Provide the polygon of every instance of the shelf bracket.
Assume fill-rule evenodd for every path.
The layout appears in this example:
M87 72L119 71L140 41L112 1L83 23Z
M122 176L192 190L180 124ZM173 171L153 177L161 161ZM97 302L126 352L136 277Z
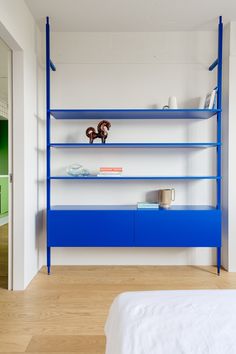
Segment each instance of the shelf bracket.
M56 67L52 61L50 59L50 67L52 71L56 71Z
M208 70L210 71L214 70L214 69L218 64L218 58L209 66Z

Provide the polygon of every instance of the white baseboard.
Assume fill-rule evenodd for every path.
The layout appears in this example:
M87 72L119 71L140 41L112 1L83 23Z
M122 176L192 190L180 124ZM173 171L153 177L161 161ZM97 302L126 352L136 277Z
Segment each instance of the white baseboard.
M8 223L8 215L3 215L5 216L0 217L0 226L2 226Z

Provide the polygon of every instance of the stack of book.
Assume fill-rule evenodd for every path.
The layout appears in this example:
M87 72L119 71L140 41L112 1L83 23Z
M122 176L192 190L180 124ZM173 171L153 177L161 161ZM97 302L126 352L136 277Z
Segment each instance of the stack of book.
M142 202L138 202L137 204L137 208L140 209L159 209L159 204L157 203L152 203Z
M102 177L105 176L110 177L114 177L121 176L123 172L123 168L121 167L100 167L99 172L97 176L100 177L98 176Z

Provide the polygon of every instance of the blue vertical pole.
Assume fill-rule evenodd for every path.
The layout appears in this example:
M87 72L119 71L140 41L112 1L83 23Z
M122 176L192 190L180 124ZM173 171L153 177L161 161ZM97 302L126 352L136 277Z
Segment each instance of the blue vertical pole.
M220 111L217 114L217 142L220 144L217 148L217 174L220 178L221 176L221 120L222 98L222 56L223 34L223 29L222 16L219 17L218 34L218 61L217 82L218 91L217 98L217 107ZM217 184L217 208L220 209L221 207L221 180L218 180Z
M47 187L47 220L48 218L48 212L50 209L50 204L51 186L49 176L50 178L50 123L50 32L49 17L47 17L46 20L46 126L47 134L46 132L47 154L47 163L46 167ZM48 274L50 274L51 254L50 249L51 248L47 246L47 266ZM47 227L47 234L48 232L48 225ZM47 226L48 224L48 219L47 221Z
M221 114L222 106L222 61L223 39L223 29L222 16L219 17L218 32L218 60L217 83L218 91L217 96L217 108L221 111L218 111L217 116L217 143L219 144L217 148L217 177L221 177L221 145L222 141L221 136ZM217 209L221 210L221 178L219 179L217 181ZM221 247L217 247L217 271L218 275L220 274L221 262Z
M221 263L221 247L217 247L217 274L220 275Z

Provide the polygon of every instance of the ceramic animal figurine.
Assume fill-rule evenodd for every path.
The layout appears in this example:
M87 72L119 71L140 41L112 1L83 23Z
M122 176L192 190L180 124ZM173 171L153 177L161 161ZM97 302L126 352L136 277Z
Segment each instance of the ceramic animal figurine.
M110 129L111 125L112 124L108 121L104 120L100 122L99 123L97 127L97 133L94 127L91 127L87 128L86 133L86 135L89 139L90 144L92 144L93 143L95 139L100 138L104 145L108 136L108 130Z
M86 131L86 136L89 137L89 142L91 145L98 136L94 127L88 127Z

